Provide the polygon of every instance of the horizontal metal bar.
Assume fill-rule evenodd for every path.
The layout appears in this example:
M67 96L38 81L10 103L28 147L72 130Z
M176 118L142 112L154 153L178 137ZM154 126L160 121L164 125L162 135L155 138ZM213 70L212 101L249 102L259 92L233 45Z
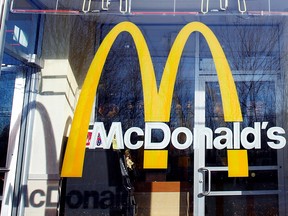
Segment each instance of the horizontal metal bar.
M280 15L287 16L288 14L288 12L284 11L247 11L247 14L250 15Z
M268 195L279 194L279 191L277 190L260 190L258 191L212 191L206 196L232 196L249 195Z
M64 10L44 9L45 10L37 9L12 9L11 12L16 13L43 13L43 14L47 13L51 13L55 14L53 13L66 14L80 14L80 11L72 10Z
M134 15L197 15L200 13L195 11L189 12L181 12L165 11L135 11L137 12L132 12L129 14Z
M278 170L278 166L249 166L249 170L251 171L264 170ZM211 171L228 171L228 167L226 166L222 166L224 167L205 167L205 168L210 170Z
M3 173L11 171L10 170L10 169L2 167L0 167L0 173Z
M59 181L60 177L60 175L58 174L29 174L28 179L31 180L55 180Z

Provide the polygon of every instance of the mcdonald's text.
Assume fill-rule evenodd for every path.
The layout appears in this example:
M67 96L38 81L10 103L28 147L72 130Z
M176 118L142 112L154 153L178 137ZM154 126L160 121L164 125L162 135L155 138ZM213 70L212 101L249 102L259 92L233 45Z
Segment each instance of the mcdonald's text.
M240 122L233 122L233 129L226 127L217 127L214 131L207 127L195 127L192 132L189 128L183 127L178 127L172 131L167 124L161 122L145 123L145 127L144 131L138 127L131 127L123 133L121 122L113 122L107 136L103 122L95 122L94 125L90 142L86 147L92 149L99 148L110 149L112 144L112 148L122 149L127 148L133 150L138 149L144 146L144 149L164 149L171 143L175 148L181 150L191 148L198 149L200 144L205 143L207 149L247 149L261 149L262 145L264 144L261 139L263 135L268 137L266 144L273 149L280 149L286 146L285 130L280 127L272 127L268 128L268 122L255 122L253 127L246 127L241 129ZM153 141L152 134L157 131L163 135L161 140L157 142ZM132 143L131 140L131 136L134 132L139 137L143 137L145 138ZM186 137L181 143L178 138L181 133Z

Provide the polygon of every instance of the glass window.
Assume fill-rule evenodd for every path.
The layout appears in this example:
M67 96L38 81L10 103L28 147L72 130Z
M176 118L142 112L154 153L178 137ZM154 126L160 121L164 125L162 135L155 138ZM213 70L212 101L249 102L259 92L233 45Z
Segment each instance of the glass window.
M95 24L96 39L95 46L96 52L110 31L122 21L132 21L140 30L146 41L153 64L157 89L163 84L163 70L169 70L176 65L177 74L173 88L171 108L167 122L158 121L159 125L165 125L169 132L156 128L147 137L146 128L150 121L145 121L145 112L143 90L143 84L139 59L145 44L136 46L132 35L124 31L115 39L107 57L97 90L93 121L103 123L106 133L110 132L112 123L121 123L121 135L124 140L123 149L119 149L116 136L112 138L111 147L107 149L98 148L105 140L97 133L97 148L87 146L82 179L67 179L67 188L66 206L71 212L84 213L84 209L96 213L110 209L113 214L127 196L133 196L138 206L139 214L148 215L152 212L169 211L167 207L155 204L175 193L179 195L170 206L175 208L181 216L185 211L195 215L201 215L262 214L264 210L269 215L285 215L286 207L281 205L286 201L285 186L286 171L284 167L287 151L286 96L287 46L287 19L283 16L240 16L212 14L208 16L162 16L149 14L149 16L112 16L108 20L103 19L101 24L87 19L77 19L77 30L81 31L82 24ZM149 151L145 145L145 141L152 143L160 143L165 139L166 133L172 134L181 130L173 139L169 137L168 145L160 149L167 152L167 168L144 168L145 151ZM223 103L231 95L239 102L243 120L228 121L224 118ZM81 68L88 67L81 54L81 60L75 58L76 53L86 53L90 59L92 40L85 40L85 46L81 46L74 36L73 47L79 47L69 57L73 56L72 66L85 62ZM243 153L240 163L235 164L248 169L244 176L230 176L231 168L229 153L233 151ZM193 22L201 22L192 34L187 29L183 34L189 39L178 42L172 61L166 64L171 48L185 25ZM125 133L136 126L139 130L130 134L130 138L125 140ZM222 68L227 60L234 82L229 82L230 71ZM138 142L143 144L135 149L128 148L125 142L129 142L134 146ZM111 192L110 201L104 202L100 196ZM185 48L178 64L176 55L181 49L181 44ZM207 36L210 29L217 39L208 47L212 36ZM220 45L212 57L211 49L218 41ZM181 145L190 142L188 147L179 150L175 142ZM144 83L153 91L151 83L155 81L151 78ZM220 84L222 79L228 85L220 92ZM219 72L214 65L221 61ZM117 196L125 190L125 198ZM232 92L235 83L237 98ZM85 192L95 194L90 196L85 198ZM231 111L234 104L230 102L228 107ZM159 113L166 111L159 105ZM129 194L129 189L134 188L133 195ZM79 203L73 201L77 194ZM162 197L156 202L156 194ZM220 56L222 48L225 56ZM156 103L150 106L158 108ZM166 99L167 95L160 95Z
M19 59L29 60L30 56L28 55L36 54L40 53L39 47L38 49L38 44L41 40L42 35L40 29L40 24L39 26L41 20L39 15L27 14L15 14L11 13L7 22L6 33L6 49L13 53L14 57L21 58Z
M121 122L123 131L125 131L132 127L139 127L145 131L144 116L143 95L140 70L135 45L130 35L126 34L121 34L117 39L112 48L108 56L107 60L99 86L96 109L95 111L96 121L103 122L108 132L112 122ZM174 90L171 116L171 120L167 123L172 131L178 127L186 127L193 131L194 112L195 59L193 57L195 54L195 36L191 36L184 51L183 57L179 65L177 79ZM143 149L135 150L130 150L131 158L134 164L132 174L134 179L140 182L165 181L192 181L193 175L193 148L189 148L184 151L180 151L170 145L167 149L169 149L168 170L143 170ZM178 25L139 25L148 44L153 62L157 83L159 88L163 70L169 51L176 36L176 32L182 27ZM160 142L163 140L163 133L159 130L155 130L152 134L152 142ZM132 144L145 137L133 136ZM185 142L185 135L181 134L178 138L180 143Z
M8 72L2 72L0 76L0 90L1 94L0 99L1 100L0 107L0 197L4 196L3 195L3 190L4 180L6 168L6 163L8 144L9 132L12 107L13 98L15 83L15 81L17 73L15 72L10 71ZM2 202L2 198L0 201ZM1 204L0 202L0 206L1 208Z

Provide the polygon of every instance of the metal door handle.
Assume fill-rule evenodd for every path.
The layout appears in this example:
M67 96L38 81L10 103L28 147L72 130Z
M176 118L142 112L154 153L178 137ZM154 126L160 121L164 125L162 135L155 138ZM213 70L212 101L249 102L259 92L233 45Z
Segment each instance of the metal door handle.
M203 174L202 190L202 192L200 194L204 196L208 196L210 194L211 190L211 172L208 168L202 167L204 168L199 168L198 171ZM207 176L208 186L206 191L206 174L207 172Z

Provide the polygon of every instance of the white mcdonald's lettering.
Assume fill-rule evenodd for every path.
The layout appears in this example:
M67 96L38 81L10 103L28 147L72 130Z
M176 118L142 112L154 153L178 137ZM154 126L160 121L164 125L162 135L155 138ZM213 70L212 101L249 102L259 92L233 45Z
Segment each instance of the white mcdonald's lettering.
M210 49L215 63L222 100L225 121L237 122L242 121L242 116L237 93L233 77L227 60L220 44L213 32L205 25L199 22L195 22L189 23L182 28L175 40L168 56L161 81L159 89L158 89L151 57L147 44L139 28L131 22L123 22L118 24L110 31L101 44L91 64L82 87L72 124L63 163L61 176L66 177L81 177L82 175L85 151L85 145L93 103L92 97L95 96L101 74L109 52L118 35L124 31L130 33L134 41L138 56L142 81L144 104L144 116L146 122L169 122L173 92L179 64L185 44L191 34L196 31L201 33L205 38Z
M164 149L171 143L175 148L181 150L189 148L198 149L199 147L199 143L206 143L206 149L238 149L242 148L247 149L261 149L262 145L261 134L266 131L266 129L268 122L255 122L253 127L245 127L240 132L240 123L238 122L233 123L233 132L230 128L224 127L219 127L214 130L214 134L219 136L213 136L213 132L210 128L204 127L193 128L193 133L189 128L183 127L179 127L172 131L172 133L167 124L159 122L145 123L145 133L140 127L131 127L124 133L124 137L121 135L123 134L122 127L120 122L113 122L107 136L103 122L95 122L93 129L91 143L87 148L92 149L99 148L110 149L111 147L113 137L115 137L118 149L124 149L124 145L129 149L133 150L141 148L144 144L144 149ZM278 127L272 127L267 130L267 137L270 141L266 143L271 149L279 149L284 148L286 144L285 134L284 128ZM163 134L163 140L159 142L152 142L152 130L161 130ZM139 136L145 136L145 141L138 140L134 143L131 143L131 137L132 133L135 133ZM185 135L185 142L181 143L178 141L178 137L181 133ZM97 145L97 137L99 133L102 141L101 147ZM247 138L252 135L253 139L249 139Z

